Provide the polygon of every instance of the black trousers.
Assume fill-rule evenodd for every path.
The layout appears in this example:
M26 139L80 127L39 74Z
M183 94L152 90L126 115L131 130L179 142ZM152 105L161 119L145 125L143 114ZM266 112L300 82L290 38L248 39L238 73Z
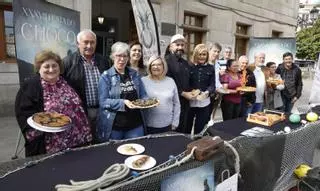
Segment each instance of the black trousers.
M240 113L240 104L241 103L237 104L224 100L222 100L221 105L222 114L224 122L226 120L238 118Z
M191 107L189 112L188 123L188 128L187 133L191 133L193 122L195 118L194 130L194 133L197 134L201 132L204 128L204 126L208 123L211 112L210 110L211 108L209 104L208 106L200 108L201 107Z
M181 96L179 97L180 101L180 116L179 125L177 129L177 131L183 133L187 133L188 114L189 110L190 110L189 101L190 100L185 99L185 98Z

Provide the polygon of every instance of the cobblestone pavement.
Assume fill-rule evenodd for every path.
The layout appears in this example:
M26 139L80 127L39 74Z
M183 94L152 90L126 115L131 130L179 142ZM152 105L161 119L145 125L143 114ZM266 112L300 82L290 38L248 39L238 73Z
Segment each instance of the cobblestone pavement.
M1 117L0 120L0 163L3 162L11 160L11 157L15 155L14 154L16 143L18 135L18 126L16 121L14 117ZM298 100L293 109L293 111L297 111L297 108L300 106L307 105L309 100L312 84L312 77L310 76L303 79L305 80L302 82L304 83L302 97ZM22 147L23 147L23 139L19 147L19 157L23 157L24 155ZM219 110L216 115L217 115L215 119L216 120L222 119L221 114L221 110Z

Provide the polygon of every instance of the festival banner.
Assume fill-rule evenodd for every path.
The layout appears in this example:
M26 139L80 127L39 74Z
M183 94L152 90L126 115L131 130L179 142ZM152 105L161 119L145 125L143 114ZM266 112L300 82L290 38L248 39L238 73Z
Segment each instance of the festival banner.
M278 64L282 63L282 55L286 52L291 52L294 56L296 53L296 39L294 38L251 38L249 42L249 63L253 63L254 61L254 54L262 52L263 54L264 52L266 56L265 61L265 63L270 62L274 62Z
M144 63L146 64L149 59L152 55L160 55L160 49L159 36L157 24L155 14L151 3L150 0L131 0L135 21L136 23L137 31L140 43L143 45L143 55Z
M80 13L76 11L50 3L43 0L13 0L14 23L15 31L16 52L16 56L18 63L20 85L27 77L35 73L34 72L33 64L36 53L45 49L49 49L60 55L62 58L77 49L76 42L76 36L80 29Z

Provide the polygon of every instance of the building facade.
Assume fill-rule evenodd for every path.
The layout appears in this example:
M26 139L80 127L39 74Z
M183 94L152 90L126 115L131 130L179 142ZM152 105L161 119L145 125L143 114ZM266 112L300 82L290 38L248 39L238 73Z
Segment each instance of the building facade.
M226 1L218 0L151 0L156 16L159 31L161 51L163 54L169 42L171 36L177 33L183 34L188 41L187 48L187 53L190 55L196 44L218 42L224 47L228 46L232 47L235 58L248 53L248 43L251 37L295 37L299 3L297 0L230 0ZM117 41L123 41L128 42L137 38L132 8L130 0L48 0L48 2L76 10L80 12L80 29L90 28L96 32L98 37L97 51L103 55L108 56L112 44ZM13 104L16 92L19 86L17 70L17 64L15 64L13 29L12 16L12 0L0 0L0 109L0 116L13 114ZM103 24L98 23L97 17L102 14L105 18Z

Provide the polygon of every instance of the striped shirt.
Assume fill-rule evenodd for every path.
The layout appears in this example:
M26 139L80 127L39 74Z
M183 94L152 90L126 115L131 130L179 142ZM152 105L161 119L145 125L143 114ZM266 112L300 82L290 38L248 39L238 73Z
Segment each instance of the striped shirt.
M91 61L91 62L86 60L82 55L80 60L84 66L85 78L85 92L87 104L88 108L93 107L97 107L98 105L98 83L100 75L99 69L95 63L95 60L93 56L93 58Z

